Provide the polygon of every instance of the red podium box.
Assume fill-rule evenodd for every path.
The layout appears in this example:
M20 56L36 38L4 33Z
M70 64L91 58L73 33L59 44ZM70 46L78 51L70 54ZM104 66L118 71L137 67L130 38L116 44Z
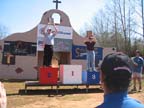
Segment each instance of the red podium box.
M48 67L40 67L40 69L39 80L40 84L57 84L58 78L58 68Z

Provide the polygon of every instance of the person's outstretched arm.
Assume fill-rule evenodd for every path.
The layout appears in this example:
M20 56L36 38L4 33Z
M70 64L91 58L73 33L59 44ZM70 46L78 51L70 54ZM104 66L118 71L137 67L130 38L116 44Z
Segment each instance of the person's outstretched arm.
M56 30L52 31L54 37L56 35L58 31L54 23L53 22L54 29Z
M46 31L45 33L47 26L46 24L42 29L41 27L41 35L42 33L45 37L46 33Z

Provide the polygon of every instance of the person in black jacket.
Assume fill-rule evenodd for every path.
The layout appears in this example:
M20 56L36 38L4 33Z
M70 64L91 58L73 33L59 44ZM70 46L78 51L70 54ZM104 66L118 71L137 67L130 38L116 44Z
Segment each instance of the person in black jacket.
M96 71L95 66L95 55L94 46L96 43L96 39L94 35L93 36L92 31L87 31L87 35L85 40L84 43L86 44L87 52L87 71L92 71L90 70L95 71Z

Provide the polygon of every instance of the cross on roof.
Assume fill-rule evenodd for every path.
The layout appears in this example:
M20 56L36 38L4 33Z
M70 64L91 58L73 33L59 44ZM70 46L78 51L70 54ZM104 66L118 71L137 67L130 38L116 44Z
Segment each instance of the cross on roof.
M57 0L53 0L53 3L56 3L56 9L58 9L58 3L61 3L61 1Z

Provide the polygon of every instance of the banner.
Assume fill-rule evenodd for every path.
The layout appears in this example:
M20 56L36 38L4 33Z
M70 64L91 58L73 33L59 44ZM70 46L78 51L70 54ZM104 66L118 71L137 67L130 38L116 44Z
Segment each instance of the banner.
M71 52L72 48L72 40L70 39L61 39L55 38L54 43L55 43L54 46L54 51L57 52Z
M58 31L56 36L55 37L55 38L60 39L71 39L72 41L72 36L73 36L72 32L73 32L71 27L61 26L56 26L57 30ZM37 36L37 51L43 51L43 47L44 49L43 44L44 36L41 32L42 28L44 28L46 25L42 24L40 24L38 25ZM53 25L47 25L47 26L45 30L45 31L49 28L51 28L53 32L54 30L55 32L55 29Z
M86 46L82 46L74 45L72 47L72 59L79 59L86 60L87 56L87 53ZM103 56L103 48L99 47L95 47L94 49L95 53L95 59L98 60L102 60Z
M103 58L103 48L101 47L96 47L94 48L95 52L95 58L98 60L102 60Z
M79 59L86 60L87 53L86 50L86 46L81 46L73 45L72 48L72 59Z

